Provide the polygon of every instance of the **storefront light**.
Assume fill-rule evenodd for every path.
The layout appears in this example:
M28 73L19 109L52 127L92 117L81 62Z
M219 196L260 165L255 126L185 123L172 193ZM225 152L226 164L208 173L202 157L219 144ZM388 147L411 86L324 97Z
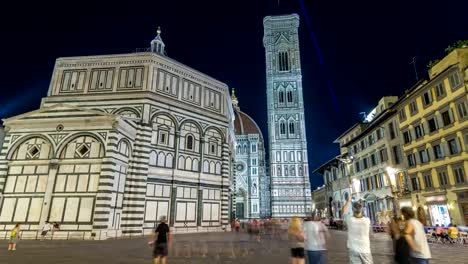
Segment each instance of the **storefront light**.
M418 209L416 208L418 207L414 206L411 208L415 211Z
M423 206L424 210L427 210L428 209L427 205L425 205Z

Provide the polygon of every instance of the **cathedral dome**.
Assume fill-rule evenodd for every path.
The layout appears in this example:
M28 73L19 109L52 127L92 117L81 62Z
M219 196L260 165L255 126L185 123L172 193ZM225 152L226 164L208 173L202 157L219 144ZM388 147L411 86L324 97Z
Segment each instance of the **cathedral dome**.
M235 116L234 127L236 136L237 135L241 135L258 134L260 138L260 139L263 143L263 137L262 133L260 129L256 123L250 116L245 113L241 111L238 105L238 101L233 88L231 97L233 105Z

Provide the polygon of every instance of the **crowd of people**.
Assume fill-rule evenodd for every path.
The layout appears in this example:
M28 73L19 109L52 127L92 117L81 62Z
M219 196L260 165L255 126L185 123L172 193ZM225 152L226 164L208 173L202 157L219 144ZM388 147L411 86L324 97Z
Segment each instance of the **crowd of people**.
M312 214L305 218L293 217L289 219L254 219L242 222L236 218L232 223L232 232L239 233L243 229L250 233L254 241L261 242L263 238L287 240L290 248L290 264L327 264L327 241L330 237L329 228L333 227L334 220L328 221ZM404 264L427 264L431 258L431 254L427 237L433 237L452 244L459 237L459 231L456 225L450 224L447 229L442 226L428 227L423 224L424 220L419 219L411 207L402 207L401 212L401 217L394 217L385 228L392 238L395 263ZM347 231L347 245L350 264L373 264L370 242L370 237L375 230L371 224L370 219L362 215L362 205L358 202L352 203L349 198L341 210L343 217L342 223ZM163 216L154 232L153 236L148 244L153 247L154 264L166 264L171 238L170 229L166 222L167 217ZM19 223L11 230L8 246L8 251L15 251L21 236L21 228ZM60 229L60 224L46 222L41 230L41 241L45 240L48 234Z

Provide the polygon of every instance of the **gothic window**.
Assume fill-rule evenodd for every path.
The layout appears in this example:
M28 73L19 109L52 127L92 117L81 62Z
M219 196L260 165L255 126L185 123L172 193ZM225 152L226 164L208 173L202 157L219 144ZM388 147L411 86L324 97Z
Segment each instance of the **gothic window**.
M284 103L284 92L283 91L279 91L279 100L278 98L279 102L280 103Z
M287 101L288 103L292 103L293 101L293 92L289 90L288 92L287 90Z
M281 135L285 135L286 133L286 126L284 122L281 122L280 125L280 133Z
M194 140L192 135L187 135L186 138L186 149L189 150L193 150L193 140Z
M287 165L285 165L284 170L284 176L288 176L288 169Z
M248 152L248 148L247 145L244 145L243 152L245 154L249 153Z
M289 63L288 52L284 51L280 51L278 55L278 61L279 71L289 71Z
M294 123L293 121L290 121L289 126L289 134L293 134L291 135L295 134Z
M281 173L282 168L281 170L281 165L278 165L277 170L277 176L282 176L282 171Z
M303 170L302 166L299 166L298 172L299 174L299 176L303 176Z

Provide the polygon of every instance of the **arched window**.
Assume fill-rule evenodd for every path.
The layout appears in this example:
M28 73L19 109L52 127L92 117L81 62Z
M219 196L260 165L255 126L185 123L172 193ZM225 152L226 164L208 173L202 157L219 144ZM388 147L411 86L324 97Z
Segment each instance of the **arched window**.
M173 155L169 153L169 154L166 155L166 166L164 167L171 168L173 167Z
M277 170L277 176L282 176L281 169L281 165L278 165Z
M298 172L299 170L299 176L303 176L303 170L302 166L299 166Z
M284 170L284 176L288 176L288 167L289 166L285 165Z
M279 98L278 96L279 103L284 103L284 92L283 91L279 91Z
M280 125L280 134L282 135L286 134L286 127L284 122L281 122Z
M186 140L186 149L189 150L193 150L193 142L194 140L192 135L187 135Z
M155 166L156 166L157 162L157 153L154 151L153 150L150 154L149 160L149 164Z
M293 121L290 121L289 126L289 134L295 134L294 123Z
M292 103L293 101L293 92L291 91L287 91L287 101L288 103Z

